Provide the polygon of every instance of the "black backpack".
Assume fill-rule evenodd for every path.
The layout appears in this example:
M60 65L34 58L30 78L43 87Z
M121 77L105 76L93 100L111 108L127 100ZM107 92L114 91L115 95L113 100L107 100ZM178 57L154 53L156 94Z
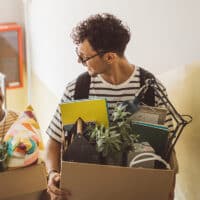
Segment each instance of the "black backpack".
M83 72L77 79L75 89L74 99L78 100L79 99L88 99L90 86L91 78L88 72ZM150 86L144 95L142 101L145 104L151 106L155 106L155 101L154 88ZM145 80L154 78L154 75L147 71L142 68L140 68L140 85L143 86L145 82Z

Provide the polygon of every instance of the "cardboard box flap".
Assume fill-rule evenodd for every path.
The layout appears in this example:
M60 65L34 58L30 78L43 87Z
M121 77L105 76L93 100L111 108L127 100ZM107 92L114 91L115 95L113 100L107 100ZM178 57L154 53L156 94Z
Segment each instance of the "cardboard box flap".
M46 178L45 167L42 163L38 165L34 165L29 167L23 168L2 172L0 174L0 199L3 199L26 194L41 191L47 188L47 182Z
M146 168L132 168L90 164L68 162L62 161L61 184L61 188L65 188L69 189L72 193L70 200L109 200L113 199L118 200L134 200L132 199L141 200L147 200L145 199L154 200L168 200L169 195L174 172L173 170L148 169Z

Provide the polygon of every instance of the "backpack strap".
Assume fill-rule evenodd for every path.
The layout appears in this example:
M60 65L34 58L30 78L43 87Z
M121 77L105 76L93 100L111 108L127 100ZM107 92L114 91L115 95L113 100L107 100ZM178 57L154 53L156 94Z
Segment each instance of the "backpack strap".
M76 82L75 91L74 98L75 100L82 99L88 99L89 95L89 92L91 79L90 74L89 76L88 72L83 72L85 73L80 74L77 79Z
M143 99L142 100L143 103L149 106L155 106L155 99L154 88L150 86L144 95ZM140 83L141 87L146 83L144 82L148 79L150 79L154 78L154 75L151 73L140 67Z

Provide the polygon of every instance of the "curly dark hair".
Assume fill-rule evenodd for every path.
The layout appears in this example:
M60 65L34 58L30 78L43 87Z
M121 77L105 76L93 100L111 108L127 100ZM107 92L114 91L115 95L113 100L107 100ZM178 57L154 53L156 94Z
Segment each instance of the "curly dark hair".
M74 43L78 45L84 41L86 38L95 51L99 52L103 51L104 52L114 52L118 54L118 55L123 57L126 46L130 39L130 32L129 27L125 26L120 19L117 18L113 15L106 13L102 13L104 14L99 14L93 15L81 22L75 27L73 29L71 35L72 38Z

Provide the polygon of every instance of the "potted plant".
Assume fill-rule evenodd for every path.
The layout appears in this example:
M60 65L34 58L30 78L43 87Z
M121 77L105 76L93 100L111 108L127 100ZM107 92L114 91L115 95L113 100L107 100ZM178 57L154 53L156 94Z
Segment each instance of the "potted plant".
M111 127L107 128L103 125L94 124L96 125L94 126L88 126L87 130L89 137L91 143L95 143L96 145L96 150L102 155L103 159L105 162L105 164L120 165L126 165L127 163L127 153L134 148L134 144L137 140L137 135L134 131L132 127L131 120L128 118L130 114L129 112L126 112L126 106L121 104L117 106L116 106L113 113L112 114L111 119L110 126Z

